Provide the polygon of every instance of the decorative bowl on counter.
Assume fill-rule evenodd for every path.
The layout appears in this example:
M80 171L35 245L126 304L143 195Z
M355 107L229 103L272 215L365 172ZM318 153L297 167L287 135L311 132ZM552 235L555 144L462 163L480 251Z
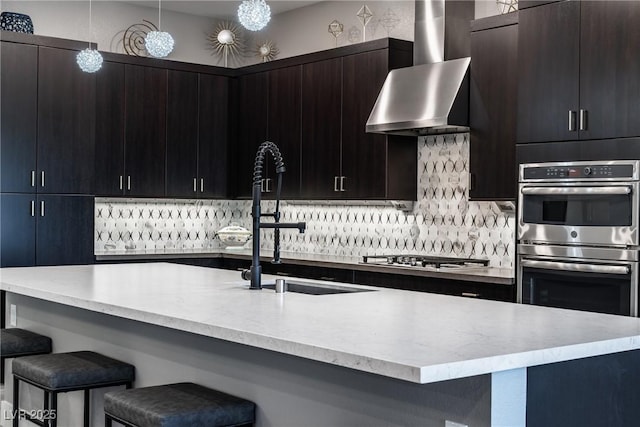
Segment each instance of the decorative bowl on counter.
M224 247L228 249L240 249L251 239L252 233L247 229L236 224L232 224L217 231L216 235Z

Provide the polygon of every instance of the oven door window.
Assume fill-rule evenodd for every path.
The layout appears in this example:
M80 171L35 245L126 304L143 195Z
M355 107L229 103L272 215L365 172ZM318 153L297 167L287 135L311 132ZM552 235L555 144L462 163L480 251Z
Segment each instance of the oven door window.
M632 226L632 204L633 199L631 194L588 195L554 194L546 194L544 195L526 195L523 199L522 219L525 223L534 224L577 226Z
M631 274L615 274L587 273L568 271L550 270L524 267L522 271L522 302L528 304L621 315L630 315L631 299Z

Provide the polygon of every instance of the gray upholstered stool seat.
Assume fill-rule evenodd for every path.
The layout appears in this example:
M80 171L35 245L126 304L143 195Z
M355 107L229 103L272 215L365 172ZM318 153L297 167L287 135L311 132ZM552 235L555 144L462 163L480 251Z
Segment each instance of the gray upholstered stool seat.
M252 425L255 419L255 404L250 401L192 383L178 383L105 393L105 426L110 427L112 419L127 426L144 427L210 427Z
M13 366L14 383L13 398L14 409L19 409L19 384L21 380L43 390L45 394L44 404L47 411L50 402L53 413L57 413L57 393L84 390L85 394L84 411L84 426L89 427L90 390L96 388L124 385L130 388L135 376L135 366L91 351L78 351L80 352L60 353L23 357L14 361ZM56 426L56 419L51 419L50 426ZM14 422L14 427L17 427L17 417Z
M4 383L4 359L13 358L29 355L47 354L51 352L52 348L52 341L49 337L32 332L28 330L17 328L0 329L0 383Z

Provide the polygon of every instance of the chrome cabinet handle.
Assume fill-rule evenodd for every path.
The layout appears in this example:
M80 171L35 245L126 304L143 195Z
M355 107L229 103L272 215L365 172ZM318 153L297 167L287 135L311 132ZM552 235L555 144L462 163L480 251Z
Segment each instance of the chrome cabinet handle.
M33 199L31 202L31 217L35 217L35 202Z
M586 131L587 129L587 111L583 109L579 109L579 130L582 131Z
M119 190L123 190L123 175L119 175Z
M45 187L45 171L43 171L45 170L41 171L41 187Z
M339 191L338 186L338 181L340 177L338 176L334 176L334 192L338 192Z
M261 179L261 192L265 193L265 181L266 181L265 179Z
M544 261L538 260L522 259L520 263L522 267L556 270L579 272L609 274L627 275L630 271L630 267L627 265L615 265L593 264L588 264L565 262Z
M605 186L601 187L524 187L520 190L523 195L626 195L632 193L632 188L629 186Z
M131 189L131 178L129 174L127 177L127 190L130 191Z
M197 178L193 178L193 191L196 192L197 192Z
M37 171L33 170L31 172L31 187L35 187L36 185L36 172Z
M467 292L463 292L462 291L461 296L468 297L476 298L480 297L480 294L478 293Z
M40 212L40 216L43 217L45 216L45 202L43 201L41 201Z
M568 130L571 131L575 131L576 129L575 124L576 112L572 110L569 110L568 113Z
M202 177L200 180L200 192L203 193L204 191L204 180Z
M270 188L270 180L271 179L267 178L265 180L265 192L268 193L271 191Z
M340 179L340 191L342 192L346 191L344 187L344 183L346 178L345 176L341 176Z

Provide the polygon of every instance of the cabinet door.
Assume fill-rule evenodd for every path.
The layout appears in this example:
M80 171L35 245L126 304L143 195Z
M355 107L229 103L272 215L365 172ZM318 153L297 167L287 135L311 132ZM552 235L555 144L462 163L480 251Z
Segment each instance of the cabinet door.
M168 70L167 124L167 142L166 163L167 197L197 197L198 193L197 159L198 145L198 73Z
M198 189L201 197L220 198L227 197L228 191L229 155L228 157L229 119L230 100L229 95L229 77L199 74L199 133L198 156Z
M0 197L0 267L12 267L35 266L35 245L36 229L35 194L2 194Z
M578 138L577 123L572 124L573 131L569 130L570 110L577 113L579 102L579 72L580 2L567 1L548 4L523 10L519 14L518 57L518 94L517 143L571 140Z
M640 45L640 1L588 1L581 3L580 81L580 108L586 111L585 131L581 131L581 139L589 139L640 136L640 80L640 63L637 59L637 50Z
M300 186L301 180L300 171L301 119L301 90L302 66L297 66L273 70L268 73L268 83L269 93L268 110L267 139L275 143L279 148L284 160L286 171L283 175L282 190L282 197L290 199L300 198ZM276 192L276 177L275 170L271 167L268 176L271 180L270 185L272 192Z
M165 193L165 170L167 71L163 69L126 64L125 69L125 180L126 195L148 197L163 197Z
M0 111L0 159L1 163L0 180L0 192L35 192L35 185L33 181L36 169L37 80L37 58L38 50L36 46L6 42L0 42L0 79L1 83L0 92L2 93Z
M516 177L515 144L517 88L517 55L518 25L510 25L471 33L471 58L470 115L470 165L471 183L469 195L472 200L516 200Z
M389 69L388 60L388 50L380 50L343 57L343 82L342 133L342 173L344 177L342 197L353 199L382 199L386 197L387 169L387 136L378 134L365 133L365 126L374 104L385 80Z
M72 193L93 194L94 190L95 75L82 72L76 62L77 51L45 47L39 48L38 69L38 113L37 162L39 174L38 193Z
M340 193L335 191L336 177L341 176L341 133L342 73L342 57L303 65L302 88L302 172L301 189L303 198L341 198Z
M124 194L125 181L124 170L125 88L124 83L125 79L124 64L108 62L104 62L102 67L96 75L96 135L95 168L96 180L95 187L96 195L109 196L118 196Z
M57 195L38 195L37 202L37 216L36 261L38 265L91 264L94 259L94 200L93 196Z
M266 73L257 73L239 77L239 102L241 113L239 118L238 143L235 149L236 189L237 197L252 197L252 187L254 160L259 145L267 139L267 118L268 82ZM268 159L267 165L272 160ZM267 175L263 173L263 178Z

